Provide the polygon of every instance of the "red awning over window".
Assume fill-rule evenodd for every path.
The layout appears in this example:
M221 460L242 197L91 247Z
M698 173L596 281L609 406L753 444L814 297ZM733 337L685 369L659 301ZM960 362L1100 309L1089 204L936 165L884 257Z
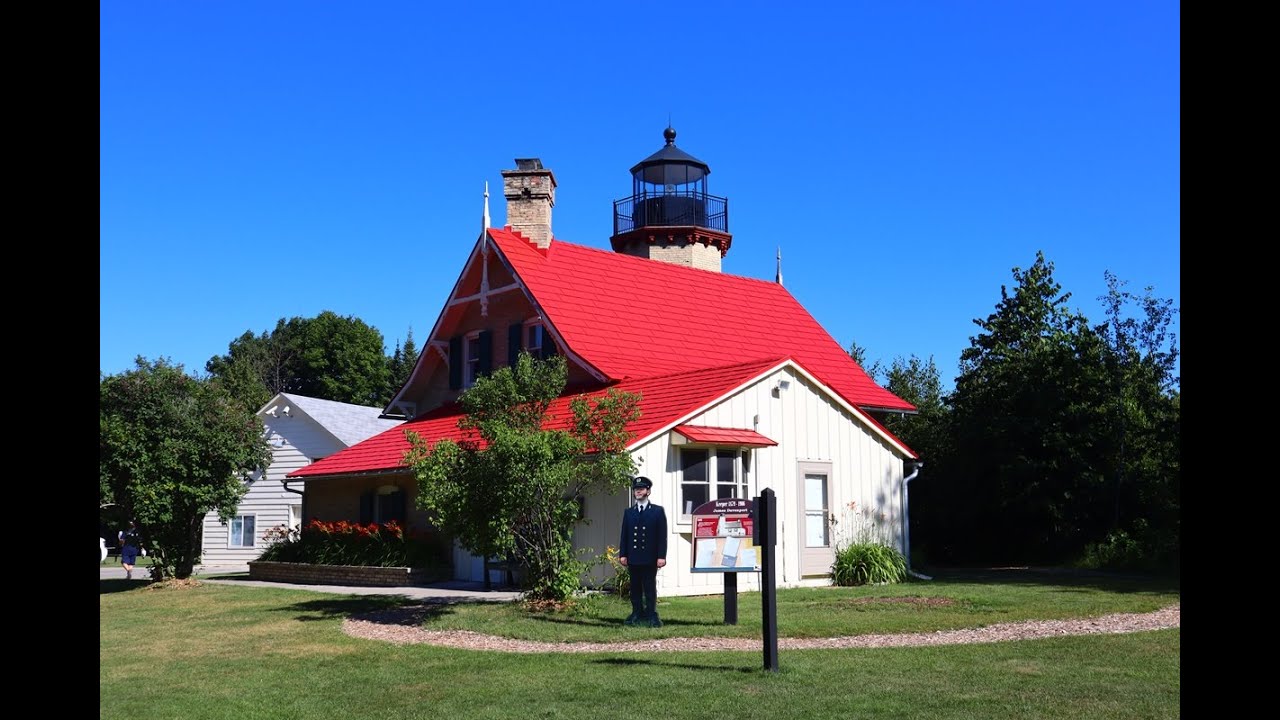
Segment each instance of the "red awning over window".
M692 442L734 446L759 447L776 446L778 443L759 433L748 429L707 427L699 426L681 425L674 428L675 431Z

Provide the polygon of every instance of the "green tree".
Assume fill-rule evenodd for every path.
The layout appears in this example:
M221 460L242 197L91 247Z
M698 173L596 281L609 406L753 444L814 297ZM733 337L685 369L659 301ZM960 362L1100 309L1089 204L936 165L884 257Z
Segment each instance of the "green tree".
M398 340L394 351L388 362L388 382L385 402L389 402L404 386L409 380L418 357L418 352L413 337L412 327L410 327L403 345Z
M880 382L885 372L885 368L879 359L874 361L868 366L866 359L866 349L858 344L856 341L851 341L848 351L850 356L868 375L873 381Z
M933 445L933 435L940 430L939 425L943 420L946 412L940 375L932 356L926 361L913 355L907 358L895 357L885 374L885 387L897 396L916 406L916 414L888 415L884 425L919 452L925 447Z
M948 529L939 529L951 544L952 560L1060 562L1097 534L1096 502L1105 483L1092 442L1105 411L1098 399L1104 344L1082 315L1067 308L1070 297L1053 278L1053 266L1039 253L1030 269L1013 268L1016 288L1001 287L1001 301L986 319L974 321L981 330L962 353L955 391L950 397L951 464L946 487L933 499L951 510Z
M279 354L283 347L264 332L260 338L249 331L230 343L228 355L214 357L206 363L206 372L220 381L224 388L247 409L255 412L284 387L286 359Z
M227 354L213 357L206 364L206 372L220 380L246 406L256 411L276 392L290 392L318 398L370 406L379 406L389 400L387 386L390 371L381 333L375 328L352 316L343 317L327 310L312 318L281 318L272 332L258 335L248 331L231 343Z
M915 451L924 467L920 475L910 486L911 554L929 557L929 539L937 535L934 529L940 515L945 513L945 505L930 501L930 489L946 483L951 453L949 408L945 403L940 374L932 357L925 361L913 355L906 358L896 357L878 379L887 389L916 407L916 413L885 413L879 418L885 427ZM903 468L909 474L914 467Z
M504 367L479 380L459 398L466 415L458 425L473 436L463 441L442 440L430 446L412 431L408 433L412 447L405 457L419 481L418 508L429 511L440 528L456 537L462 546L476 555L510 557L528 570L529 599L563 603L578 589L586 566L573 555L572 533L579 511L577 499L585 494L625 488L634 466L625 448L630 436L625 426L639 416L639 395L611 391L593 401L580 396L570 402L572 417L566 430L557 428L558 421L547 414L552 403L563 391L568 373L562 356L539 360L521 352L515 367Z
M1103 302L1107 319L1097 330L1106 345L1105 367L1106 389L1103 395L1105 430L1098 439L1111 489L1110 538L1132 538L1142 561L1153 565L1176 566L1180 545L1180 398L1176 370L1179 353L1175 334L1170 329L1176 310L1169 299L1156 298L1150 286L1140 296L1123 289L1126 284L1109 271L1104 274L1109 293L1099 299ZM1136 558L1117 558L1132 562Z
M947 409L945 405L940 374L932 357L925 361L913 355L906 358L898 355L887 367L879 358L868 364L866 350L856 342L851 342L848 352L852 359L866 370L871 379L916 407L916 413L887 412L877 418L894 434L923 457L936 458L945 434L944 423Z
M225 522L234 516L250 473L265 471L271 457L261 421L228 393L220 383L187 375L181 366L162 358L151 363L139 356L134 370L100 378L100 500L119 504L138 524L144 545L154 557L153 579L189 578L199 557L203 517L215 510Z

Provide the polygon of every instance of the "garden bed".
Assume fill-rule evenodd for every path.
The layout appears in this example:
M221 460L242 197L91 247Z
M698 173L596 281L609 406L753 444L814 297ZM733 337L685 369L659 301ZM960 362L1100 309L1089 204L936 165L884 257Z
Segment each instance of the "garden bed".
M293 583L383 587L421 586L450 579L452 574L449 568L441 569L339 565L325 565L268 561L252 561L248 563L251 580Z

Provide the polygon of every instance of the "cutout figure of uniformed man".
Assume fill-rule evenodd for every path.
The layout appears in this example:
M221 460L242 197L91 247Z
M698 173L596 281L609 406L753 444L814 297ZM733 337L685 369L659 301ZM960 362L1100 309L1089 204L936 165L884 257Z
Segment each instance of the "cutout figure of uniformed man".
M656 610L656 572L666 564L668 526L664 508L649 502L652 483L647 477L637 476L631 481L635 503L624 512L619 549L619 562L629 569L632 614L624 621L624 625L662 626Z

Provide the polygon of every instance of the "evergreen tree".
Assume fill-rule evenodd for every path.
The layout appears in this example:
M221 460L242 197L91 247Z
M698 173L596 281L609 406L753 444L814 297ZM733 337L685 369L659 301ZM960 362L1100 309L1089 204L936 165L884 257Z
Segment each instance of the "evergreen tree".
M1053 266L1038 252L1035 263L1025 271L1014 267L1015 289L1001 288L1001 301L988 318L974 321L981 330L962 353L955 391L950 397L952 453L949 484L942 489L943 506L953 509L946 532L957 560L1058 562L1095 534L1096 515L1091 508L1104 481L1090 443L1103 411L1098 395L1103 344L1082 315L1066 308L1070 297L1053 278Z
M855 341L851 341L848 351L850 356L868 375L874 381L881 382L884 372L884 368L879 358L868 365L866 359L866 349L861 346Z
M388 362L388 383L383 404L389 403L392 398L406 385L409 380L417 360L418 352L413 337L413 331L411 326L402 346L398 340L394 351Z

